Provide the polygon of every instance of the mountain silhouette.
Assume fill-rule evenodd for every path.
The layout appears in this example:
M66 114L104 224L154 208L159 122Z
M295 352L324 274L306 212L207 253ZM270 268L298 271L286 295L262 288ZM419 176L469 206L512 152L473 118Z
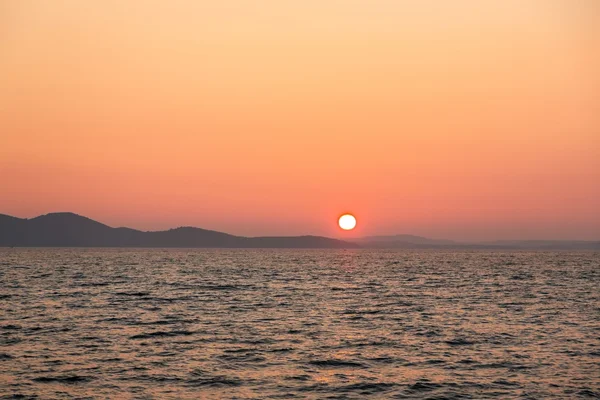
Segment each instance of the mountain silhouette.
M401 235L383 236L369 236L352 240L363 248L382 249L437 249L492 250L600 250L600 241L554 240L504 240L481 242L460 242L443 239L432 239L414 235L400 234Z
M357 248L357 244L329 238L316 236L261 237L242 237L205 229L189 227L182 227L165 231L146 232L128 228L113 228L83 216L68 212L47 214L30 219L23 219L0 214L0 246L7 247L203 247L226 248Z
M181 227L164 231L142 231L124 227L114 228L80 215L68 212L47 214L30 219L26 219L0 214L0 247L169 247L192 248L324 248L421 249L476 249L513 250L527 249L550 250L600 250L600 241L513 240L467 243L441 239L432 239L411 235L371 236L345 240L316 236L243 237L215 231L191 227Z

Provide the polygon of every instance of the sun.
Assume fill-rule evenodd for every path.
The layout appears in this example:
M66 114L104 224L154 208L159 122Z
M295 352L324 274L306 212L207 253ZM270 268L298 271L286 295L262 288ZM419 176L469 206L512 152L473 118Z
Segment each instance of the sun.
M347 213L339 217L338 223L340 227L344 230L351 230L355 228L357 222L355 217L351 214Z

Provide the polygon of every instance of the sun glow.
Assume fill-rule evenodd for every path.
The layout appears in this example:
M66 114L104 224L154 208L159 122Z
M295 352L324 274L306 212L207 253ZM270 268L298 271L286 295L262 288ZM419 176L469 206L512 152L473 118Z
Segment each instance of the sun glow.
M351 230L355 228L357 223L356 219L353 215L349 214L344 214L339 218L338 223L340 227L341 228L345 230Z

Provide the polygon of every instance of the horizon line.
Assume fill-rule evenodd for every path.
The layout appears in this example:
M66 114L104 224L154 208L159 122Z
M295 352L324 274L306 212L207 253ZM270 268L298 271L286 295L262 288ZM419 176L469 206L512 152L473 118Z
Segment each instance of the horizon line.
M538 239L504 239L482 240L461 240L441 238L437 238L407 233L385 234L373 234L361 236L354 236L345 238L337 236L333 237L313 234L285 235L271 235L249 236L235 234L220 230L210 229L189 225L182 225L165 229L151 230L144 230L127 226L112 226L87 216L70 211L54 211L32 217L18 217L13 215L1 213L0 214L5 216L22 220L31 220L50 215L71 215L86 219L106 226L113 229L130 229L135 231L148 233L157 232L166 232L172 230L190 228L219 233L242 238L271 238L318 237L350 242L372 238L390 238L405 236L410 236L417 238L433 241L447 241L446 246L459 245L482 245L495 243L500 244L504 242L553 242L557 243L564 242L572 242L589 243L600 242L600 238L590 239ZM398 240L398 242L411 243L411 242Z

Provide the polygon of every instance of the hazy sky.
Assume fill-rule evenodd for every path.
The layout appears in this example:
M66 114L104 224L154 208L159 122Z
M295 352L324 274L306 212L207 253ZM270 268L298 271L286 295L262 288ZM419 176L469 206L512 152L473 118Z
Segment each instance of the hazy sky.
M0 0L0 212L26 218L54 211L73 211L112 225L151 229L190 225L245 235L320 234L332 236L403 233L459 239L554 238L600 239L600 2L595 0L338 0L184 1L66 0L60 1ZM335 218L347 210L358 217L359 229L347 235L338 230Z

